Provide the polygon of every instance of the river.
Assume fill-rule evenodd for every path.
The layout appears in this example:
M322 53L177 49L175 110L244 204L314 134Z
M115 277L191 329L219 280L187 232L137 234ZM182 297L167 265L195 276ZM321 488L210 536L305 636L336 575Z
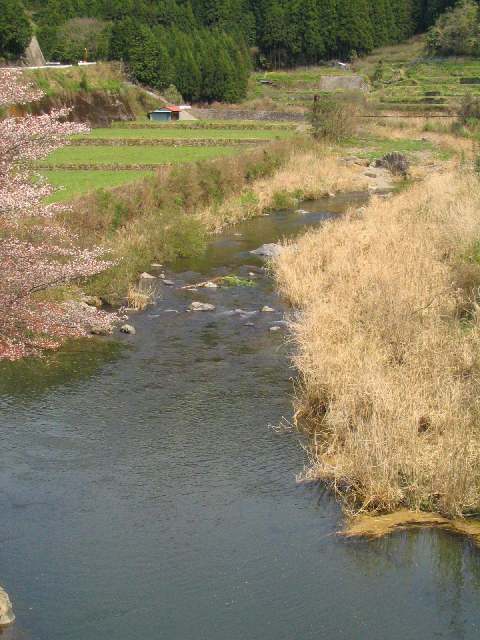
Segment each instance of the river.
M215 239L202 259L178 262L167 271L177 286L163 288L157 304L132 319L138 335L121 338L121 347L77 348L49 357L43 365L36 362L4 368L0 388L1 441L0 456L0 580L12 598L18 621L1 636L7 640L295 640L472 640L480 635L480 555L467 541L436 530L401 532L379 541L346 540L335 534L343 526L339 506L317 486L296 485L295 476L306 460L296 434L272 428L291 416L292 371L284 327L277 324L285 311L261 265L247 250L301 230L345 209L345 197L304 205L308 213L283 212L241 224ZM246 275L255 268L257 285L185 292L180 285L224 274ZM215 313L185 313L192 299L216 304ZM246 316L229 313L236 308L256 312L266 303L277 311Z

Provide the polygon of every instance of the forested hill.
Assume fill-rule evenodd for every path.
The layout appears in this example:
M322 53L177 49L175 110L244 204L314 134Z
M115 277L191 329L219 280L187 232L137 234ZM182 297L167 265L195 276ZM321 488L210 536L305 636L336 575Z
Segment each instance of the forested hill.
M456 0L23 0L0 0L0 56L18 55L31 33L32 27L27 15L33 19L39 40L47 58L71 61L84 57L86 48L89 58L121 59L128 63L134 75L142 82L160 88L175 84L186 98L196 100L238 100L244 94L251 61L251 50L255 50L255 64L267 67L280 67L314 63L335 57L344 59L370 51L375 47L400 41L429 27L439 14L454 4Z

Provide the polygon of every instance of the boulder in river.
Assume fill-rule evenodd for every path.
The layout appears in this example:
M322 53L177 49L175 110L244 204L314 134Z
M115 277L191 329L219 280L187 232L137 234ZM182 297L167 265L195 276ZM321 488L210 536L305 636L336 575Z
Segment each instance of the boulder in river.
M146 272L144 272L140 275L140 279L148 280L155 279L157 278L153 275Z
M136 330L134 326L129 324L123 324L120 329L121 332L127 334L134 335L136 334Z
M275 309L267 305L266 305L262 307L261 311L264 313L270 313L275 311Z
M269 243L264 245L254 250L250 251L250 253L261 257L269 258L273 258L278 257L283 250L282 245L275 243Z
M190 305L189 308L190 311L199 312L215 311L215 306L209 303L206 303L197 301L193 301Z
M14 623L15 617L10 599L8 595L4 589L0 586L0 627L4 627Z
M175 282L171 280L167 279L164 278L162 281L164 285L169 286L174 286L175 284Z

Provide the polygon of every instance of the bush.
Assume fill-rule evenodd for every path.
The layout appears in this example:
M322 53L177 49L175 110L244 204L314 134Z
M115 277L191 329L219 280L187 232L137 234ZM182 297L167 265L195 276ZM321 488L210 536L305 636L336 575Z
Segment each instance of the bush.
M170 84L163 92L164 98L172 105L181 105L185 102L183 97L174 84Z
M479 22L479 9L477 4L471 0L463 0L454 8L441 15L434 26L430 29L427 40L427 48L430 53L438 55L461 55L474 56L480 53L479 37L480 33Z
M461 125L475 124L480 118L480 97L468 94L463 97L458 109L458 118Z
M357 96L348 94L338 94L334 96L315 96L310 118L310 122L312 129L312 135L316 140L325 139L335 141L339 141L352 135L355 133L361 108L361 103Z
M384 168L390 171L394 175L401 175L405 178L409 175L410 165L408 158L404 154L397 152L391 152L376 161L375 166Z

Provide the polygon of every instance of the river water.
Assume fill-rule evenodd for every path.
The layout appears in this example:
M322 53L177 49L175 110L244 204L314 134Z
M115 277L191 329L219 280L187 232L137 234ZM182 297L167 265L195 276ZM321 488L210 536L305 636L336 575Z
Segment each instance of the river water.
M281 213L247 222L215 239L204 258L176 263L168 273L178 286L162 288L162 296L154 307L132 319L139 333L122 339L122 346L75 347L44 362L2 368L1 392L0 503L0 580L12 596L18 621L2 638L33 640L314 640L458 640L480 638L480 554L464 540L438 531L401 532L380 541L347 541L335 534L342 526L338 505L318 487L296 485L295 476L306 460L296 435L271 428L291 415L292 376L284 330L269 331L285 312L261 266L261 261L247 253L250 248L296 233L345 208L344 198L306 205L310 214ZM257 285L190 292L177 288L182 284L231 273L243 275L255 270ZM185 313L191 300L211 301L217 307L214 313ZM256 311L266 303L276 309L276 313L230 314L233 309Z

